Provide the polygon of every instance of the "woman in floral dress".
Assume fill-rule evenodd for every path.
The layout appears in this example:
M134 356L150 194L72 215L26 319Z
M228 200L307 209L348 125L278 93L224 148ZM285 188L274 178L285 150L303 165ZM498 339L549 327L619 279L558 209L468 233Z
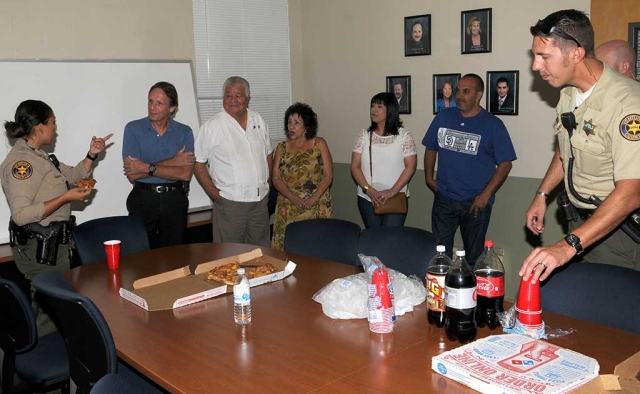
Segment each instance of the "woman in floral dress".
M329 218L333 217L332 202L329 187L332 181L332 158L326 142L323 138L316 136L318 127L317 116L309 105L301 103L295 103L287 109L284 119L287 136L287 140L278 144L275 153L272 178L273 184L279 193L277 201L272 244L273 249L283 250L284 244L284 239L286 227L290 223L302 220L318 218Z

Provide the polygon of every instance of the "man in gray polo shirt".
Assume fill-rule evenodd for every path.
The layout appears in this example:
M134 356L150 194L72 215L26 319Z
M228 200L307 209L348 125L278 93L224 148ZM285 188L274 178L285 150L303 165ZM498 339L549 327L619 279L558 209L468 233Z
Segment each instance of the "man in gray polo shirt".
M195 151L196 161L194 171L197 179L214 203L212 218L214 242L227 242L244 243L268 247L270 246L269 220L267 207L270 175L273 162L271 143L266 123L258 113L249 109L250 93L249 83L241 77L229 77L223 85L223 111L215 115L201 127L195 142Z

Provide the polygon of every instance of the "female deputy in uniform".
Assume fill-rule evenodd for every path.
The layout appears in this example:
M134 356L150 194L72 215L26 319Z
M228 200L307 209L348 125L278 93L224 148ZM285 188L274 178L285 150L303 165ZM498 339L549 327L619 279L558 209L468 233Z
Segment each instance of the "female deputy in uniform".
M41 101L27 100L18 105L15 115L15 121L7 121L4 125L8 138L18 139L0 167L2 175L1 183L10 207L12 222L10 226L12 249L14 260L19 271L30 281L39 273L50 270L67 271L70 267L69 246L68 241L71 229L70 220L71 210L69 202L81 201L87 197L91 191L88 187L69 188L69 185L89 176L97 155L105 150L105 143L113 134L100 138L92 137L88 155L74 167L59 163L54 154L50 155L41 149L45 145L53 145L57 129L55 113L47 104ZM39 337L53 331L55 327L49 318L34 304ZM47 247L51 255L43 259L44 253L38 254L38 243L53 233L58 232L58 236L52 236L47 241L50 246L53 242L57 247L57 253L53 254L54 247Z

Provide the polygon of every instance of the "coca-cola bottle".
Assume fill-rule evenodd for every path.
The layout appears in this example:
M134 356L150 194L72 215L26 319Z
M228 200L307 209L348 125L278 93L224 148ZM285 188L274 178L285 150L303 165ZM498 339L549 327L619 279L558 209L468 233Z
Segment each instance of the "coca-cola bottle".
M429 324L434 324L438 327L443 327L446 319L445 306L445 277L451 265L451 260L448 256L444 254L445 250L445 245L438 245L436 248L437 253L428 264L427 269L426 281L427 291L427 305L428 309L427 316Z
M477 299L476 322L479 327L488 326L491 330L500 325L497 312L503 312L504 290L504 267L501 261L494 251L494 242L490 240L485 240L485 249L478 259L475 265L474 272L476 276L477 286Z
M475 320L476 298L476 280L472 271L465 258L465 250L457 250L455 258L445 277L446 297L446 313L445 332L449 340L453 341L457 340L462 344L474 340L477 332L477 328Z

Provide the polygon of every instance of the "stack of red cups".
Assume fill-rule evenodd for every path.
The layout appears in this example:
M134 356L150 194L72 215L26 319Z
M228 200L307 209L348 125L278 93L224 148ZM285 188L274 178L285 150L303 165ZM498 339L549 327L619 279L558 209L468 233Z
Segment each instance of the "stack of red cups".
M536 280L535 284L531 284L531 275L527 281L522 277L516 305L516 311L518 312L517 319L525 329L538 330L542 328L543 324L541 313L542 312L540 296L540 282Z
M369 288L369 298L368 302L369 314L369 322L370 330L375 333L392 333L395 321L395 314L393 302L393 289L390 282L388 270L383 266L377 268L373 271Z

